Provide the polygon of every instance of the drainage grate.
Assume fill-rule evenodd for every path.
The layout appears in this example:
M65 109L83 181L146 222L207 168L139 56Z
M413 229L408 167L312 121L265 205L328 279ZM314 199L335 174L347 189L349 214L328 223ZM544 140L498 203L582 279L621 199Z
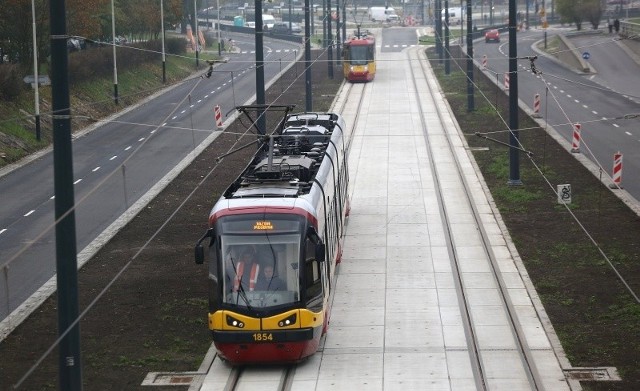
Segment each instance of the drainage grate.
M206 373L194 372L149 372L141 384L143 386L181 386L190 385L197 378L206 376Z
M576 367L572 368L563 370L568 379L572 380L583 381L618 381L622 379L619 376L615 367Z

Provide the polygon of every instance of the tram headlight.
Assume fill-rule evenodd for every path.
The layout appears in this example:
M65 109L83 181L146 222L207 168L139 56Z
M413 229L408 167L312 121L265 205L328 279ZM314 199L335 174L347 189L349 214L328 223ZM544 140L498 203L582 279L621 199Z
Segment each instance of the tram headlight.
M244 326L245 326L243 322L229 315L226 315L226 322L228 326L230 326L238 328L244 328Z
M278 324L279 327L287 327L295 324L297 320L297 314L292 314L287 317L279 321Z

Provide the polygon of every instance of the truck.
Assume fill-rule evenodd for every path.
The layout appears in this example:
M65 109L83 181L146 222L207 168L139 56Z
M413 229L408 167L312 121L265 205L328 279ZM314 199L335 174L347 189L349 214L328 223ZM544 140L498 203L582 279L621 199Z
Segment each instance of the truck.
M370 7L368 14L370 20L373 21L394 22L399 20L399 18L392 7Z

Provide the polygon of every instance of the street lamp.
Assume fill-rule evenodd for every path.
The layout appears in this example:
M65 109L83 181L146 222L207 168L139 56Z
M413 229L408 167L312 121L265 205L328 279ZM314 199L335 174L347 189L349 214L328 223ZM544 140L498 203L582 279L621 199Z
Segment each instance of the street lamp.
M113 60L114 86L114 101L117 106L118 103L118 85L117 76L116 53L116 46L115 23L114 0L111 0L112 24L112 38Z
M38 52L36 32L35 5L35 0L32 0L32 24L33 46L33 56L35 91L35 96L34 100L35 112L36 140L39 141L41 140L40 124L39 101L39 85L38 62Z
M199 45L198 26L197 5L197 0L194 0L194 18L195 40L195 46L196 64L196 68L198 68L199 64Z
M217 0L217 30L218 50L218 54L221 55L221 50L222 46L221 39L221 34L220 9L219 0Z
M165 38L164 21L164 17L163 4L164 0L160 0L161 20L161 31L162 53L162 73L163 83L166 83L166 67L165 46Z

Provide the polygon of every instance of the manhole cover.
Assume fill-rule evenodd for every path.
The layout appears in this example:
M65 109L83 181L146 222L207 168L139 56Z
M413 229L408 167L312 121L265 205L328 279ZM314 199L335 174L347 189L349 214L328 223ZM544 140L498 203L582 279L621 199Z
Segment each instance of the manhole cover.
M618 381L622 379L619 376L615 367L585 367L581 368L577 368L565 369L566 376L571 380L584 381Z
M142 383L143 386L180 386L189 385L193 382L196 377L206 375L206 374L195 372L149 372Z

